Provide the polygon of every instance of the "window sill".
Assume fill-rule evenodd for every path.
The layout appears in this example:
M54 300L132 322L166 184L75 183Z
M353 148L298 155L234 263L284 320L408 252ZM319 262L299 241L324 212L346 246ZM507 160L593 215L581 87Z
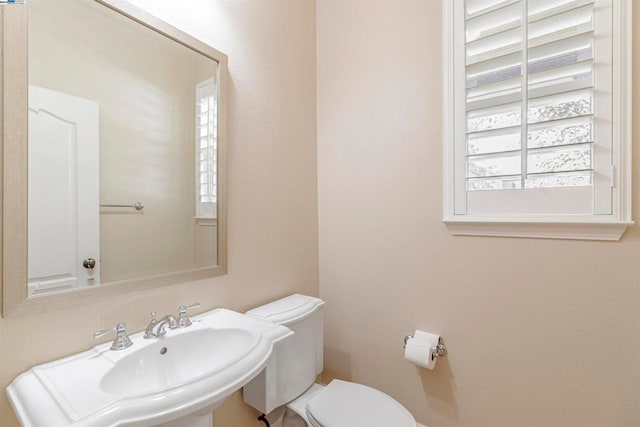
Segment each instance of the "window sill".
M192 218L195 220L195 223L201 226L216 226L217 224L217 218L213 217L199 217L197 216Z
M591 220L573 220L569 221L538 219L497 219L475 218L444 218L443 221L452 235L484 236L530 238L582 240L618 241L628 227L633 225L634 221L606 220L595 221Z

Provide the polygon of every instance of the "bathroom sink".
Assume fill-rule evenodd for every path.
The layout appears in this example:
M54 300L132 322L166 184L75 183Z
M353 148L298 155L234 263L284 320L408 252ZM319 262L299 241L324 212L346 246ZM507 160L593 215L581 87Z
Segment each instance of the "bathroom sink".
M238 329L208 329L191 330L182 334L172 335L156 340L149 345L127 355L115 363L102 379L100 386L104 391L118 396L129 397L151 394L159 390L170 389L201 377L211 375L215 372L224 369L248 353L255 344L254 334L246 330Z
M265 367L272 353L274 344L293 333L288 329L225 309L217 309L192 318L193 324L186 328L171 330L162 338L144 339L140 332L131 336L133 345L121 351L110 350L110 342L96 346L90 350L35 367L17 377L7 388L7 393L18 417L24 426L156 426L189 416L209 413L222 404L224 400L251 380Z

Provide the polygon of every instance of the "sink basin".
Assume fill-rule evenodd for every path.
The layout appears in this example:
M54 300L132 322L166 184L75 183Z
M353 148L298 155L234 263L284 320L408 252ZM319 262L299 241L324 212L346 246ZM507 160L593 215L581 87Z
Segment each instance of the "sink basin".
M182 334L156 340L151 344L127 355L115 364L102 379L100 386L105 392L125 397L139 396L152 394L159 390L171 389L201 377L209 375L227 367L250 351L255 343L254 336L246 330L238 329L208 329L193 330Z
M134 345L118 352L109 350L110 343L101 344L87 351L35 367L17 377L7 388L7 393L14 409L23 426L155 426L167 423L174 425L188 425L180 420L195 415L208 414L224 402L226 398L246 384L262 370L271 356L274 344L292 334L287 328L258 320L226 309L217 309L192 318L193 324L188 328L171 330L163 337L156 339L144 339L141 332L131 336Z

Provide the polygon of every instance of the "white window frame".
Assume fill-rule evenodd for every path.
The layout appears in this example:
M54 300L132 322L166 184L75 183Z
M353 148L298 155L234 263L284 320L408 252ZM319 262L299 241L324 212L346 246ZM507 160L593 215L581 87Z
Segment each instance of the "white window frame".
M200 220L213 219L217 219L217 190L214 202L204 202L200 201L201 193L200 195L201 183L200 179L202 171L200 170L201 158L200 138L198 131L200 124L198 119L200 112L196 111L195 154L195 184L196 210L195 219ZM196 110L203 97L203 92L213 86L214 97L214 120L212 133L207 136L213 138L214 146L217 145L217 125L216 121L217 115L218 91L216 81L211 78L196 84ZM217 174L217 157L216 159L216 176ZM217 178L215 184L217 187Z
M460 76L460 71L456 68L455 23L454 8L460 8L462 0L445 0L443 4L443 141L443 176L444 189L443 220L452 235L496 236L542 238L596 240L619 240L627 227L634 224L631 218L631 146L632 142L631 119L632 93L631 87L632 75L632 2L625 0L612 0L613 34L613 93L612 130L612 166L610 171L613 194L611 212L607 214L573 214L569 212L542 214L512 213L501 212L498 205L490 214L474 215L456 212L456 198L466 198L468 193L456 195L456 172L465 161L455 157L456 121L456 75Z

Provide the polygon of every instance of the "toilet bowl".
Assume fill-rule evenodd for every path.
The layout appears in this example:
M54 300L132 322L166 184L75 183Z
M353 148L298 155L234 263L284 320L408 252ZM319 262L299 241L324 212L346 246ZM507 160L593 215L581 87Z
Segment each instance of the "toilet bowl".
M315 383L316 376L322 372L323 358L323 301L317 298L296 294L250 310L246 314L255 318L284 325L293 331L294 335L275 345L273 354L264 370L245 387L243 392L245 402L267 415L272 427L416 427L416 421L407 409L391 397L380 391L364 385L335 379L325 386Z

